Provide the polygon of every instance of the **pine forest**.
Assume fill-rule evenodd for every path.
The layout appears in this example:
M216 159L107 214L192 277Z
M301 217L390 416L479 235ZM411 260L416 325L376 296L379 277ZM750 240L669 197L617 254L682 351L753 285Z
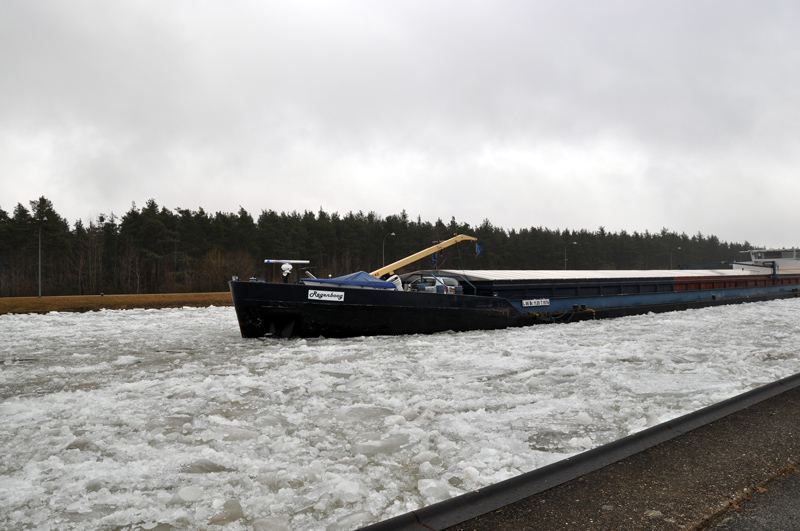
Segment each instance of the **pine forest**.
M440 269L668 269L672 267L725 267L718 264L744 258L739 252L751 248L750 243L726 243L713 236L677 234L665 228L658 232L607 232L602 226L594 230L554 230L539 226L506 230L485 219L478 227L455 221L410 219L406 212L382 217L375 213L281 212L263 209L256 219L241 207L236 214L161 207L152 198L140 209L135 204L122 216L100 214L86 225L80 220L72 224L59 215L51 201L43 196L26 207L19 203L10 213L0 208L0 297L37 296L40 266L42 295L67 295L199 292L227 291L227 281L233 276L280 281L280 268L264 263L264 259L303 259L311 262L296 274L308 272L321 279L363 270L369 272L461 233L477 237L482 252L477 253L474 242L462 242L441 252L437 261ZM425 259L402 270L433 269L432 260Z

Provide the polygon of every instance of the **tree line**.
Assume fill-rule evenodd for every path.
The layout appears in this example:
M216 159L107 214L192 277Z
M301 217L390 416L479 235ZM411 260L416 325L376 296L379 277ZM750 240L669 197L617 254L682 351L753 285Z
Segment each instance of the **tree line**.
M564 269L653 269L710 264L740 259L739 252L751 248L750 243L726 243L713 236L677 234L665 228L657 233L596 230L555 230L539 227L506 230L485 220L478 226L439 219L435 222L410 219L406 212L382 217L374 212L365 213L291 212L262 211L256 220L242 208L235 213L160 207L152 198L140 209L135 204L122 216L100 214L86 224L79 220L72 225L57 213L51 201L42 196L25 207L18 203L10 214L0 207L0 296L35 296L39 289L39 266L42 295L64 295L225 291L231 276L280 281L280 267L264 264L264 259L306 259L312 262L294 273L326 278L363 270L372 271L460 233L478 237L481 253L472 242L463 242L438 254L438 268L457 269ZM433 268L432 258L410 265L406 270Z

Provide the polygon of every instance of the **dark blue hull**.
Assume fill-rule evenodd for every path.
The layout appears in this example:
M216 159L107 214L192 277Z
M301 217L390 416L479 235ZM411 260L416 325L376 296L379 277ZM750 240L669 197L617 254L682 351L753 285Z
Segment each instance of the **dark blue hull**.
M800 275L787 275L780 278L762 277L740 277L724 279L628 279L621 281L576 280L568 282L496 282L491 285L477 285L476 294L468 295L407 292L388 290L239 281L230 281L231 293L243 337L353 337L379 335L426 334L449 331L491 330L545 323L564 322L679 310L724 304L732 304L799 296ZM530 300L547 301L546 305L526 306Z
M268 335L306 337L351 337L375 335L392 335L457 331L500 329L534 323L533 316L518 311L509 301L500 298L459 295L446 295L351 288L341 288L326 291L342 293L342 300L309 300L309 292L318 292L322 290L300 284L230 281L230 288L243 337L260 337Z

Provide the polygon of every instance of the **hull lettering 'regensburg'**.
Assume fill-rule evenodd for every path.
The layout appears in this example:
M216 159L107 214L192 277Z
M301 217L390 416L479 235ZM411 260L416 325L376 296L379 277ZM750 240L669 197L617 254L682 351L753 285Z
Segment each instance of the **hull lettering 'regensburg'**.
M313 290L308 290L308 300L344 302L344 292L325 291Z

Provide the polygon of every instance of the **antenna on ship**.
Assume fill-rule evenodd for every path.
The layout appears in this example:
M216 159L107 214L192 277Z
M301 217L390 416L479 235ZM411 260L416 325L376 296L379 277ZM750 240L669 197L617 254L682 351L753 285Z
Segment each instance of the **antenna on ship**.
M281 269L284 283L288 283L288 279L291 272L293 268L292 264L308 264L311 262L308 260L302 260L280 259L265 259L263 263L282 264Z

